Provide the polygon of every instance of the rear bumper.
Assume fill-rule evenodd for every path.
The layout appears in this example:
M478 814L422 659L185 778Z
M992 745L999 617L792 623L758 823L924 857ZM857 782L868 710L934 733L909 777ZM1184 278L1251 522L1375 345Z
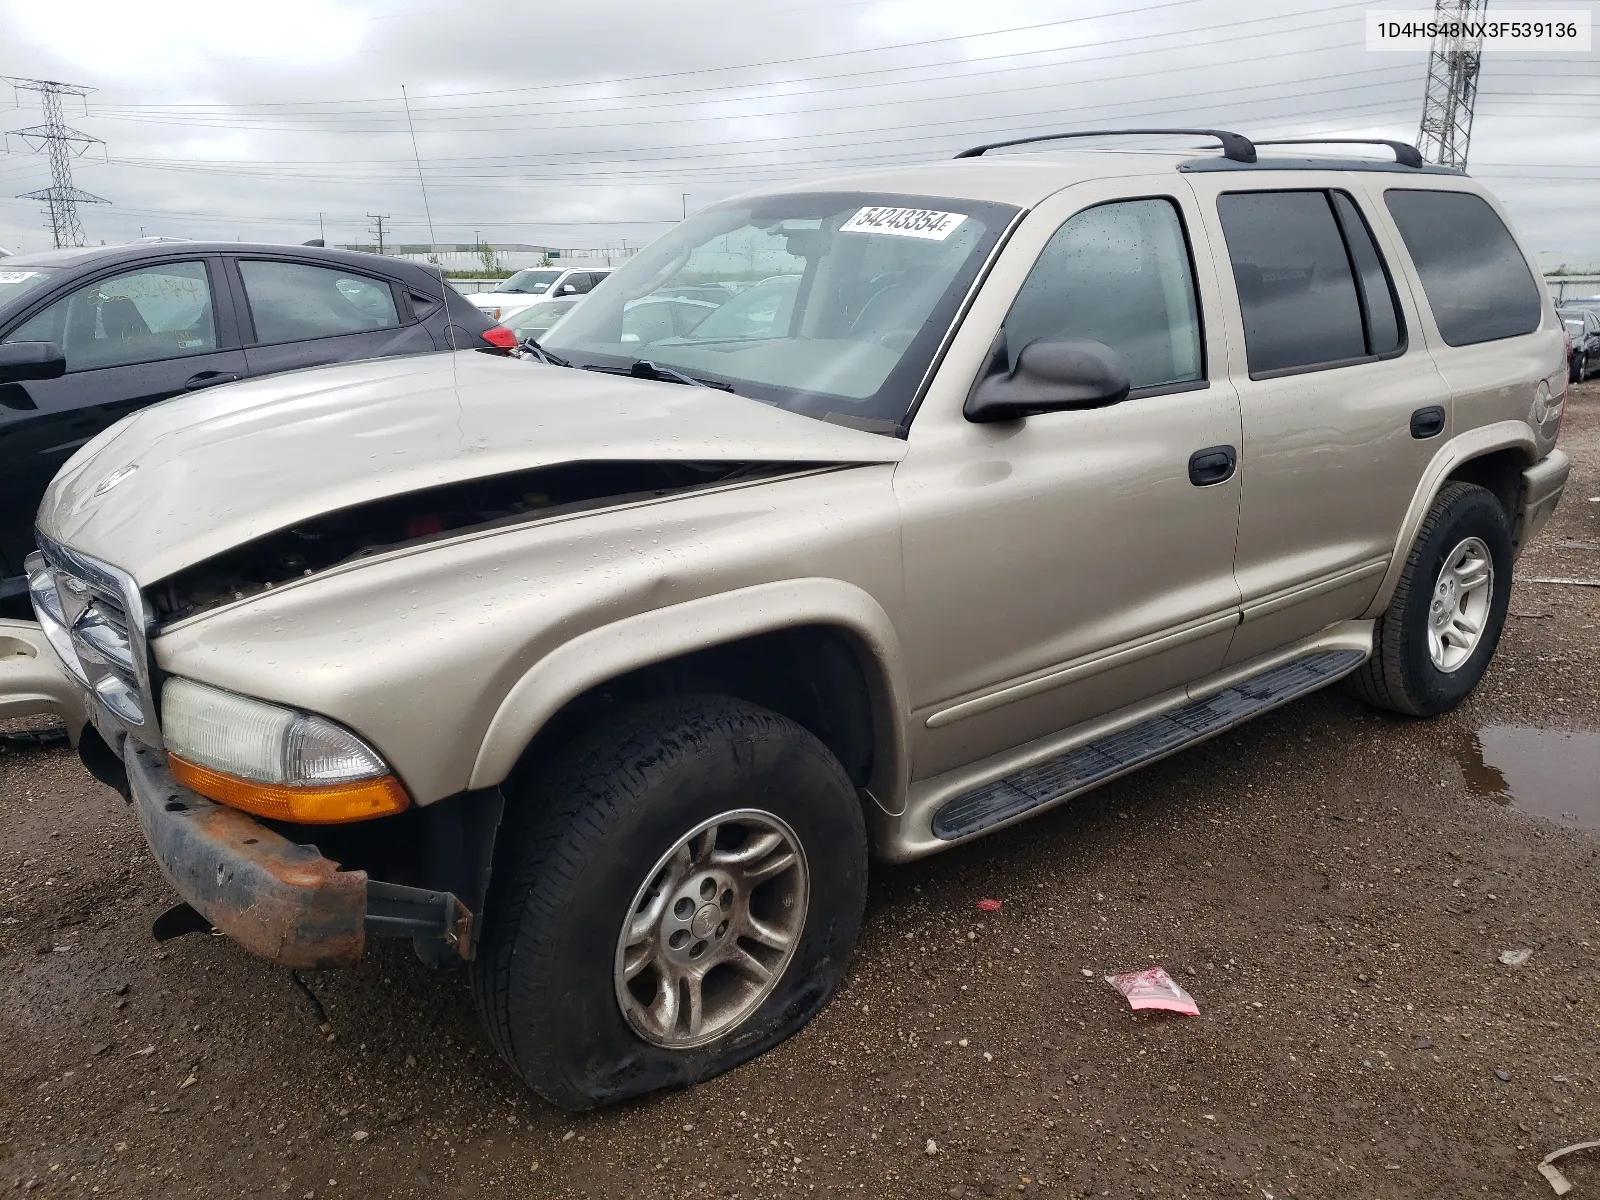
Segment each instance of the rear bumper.
M1571 471L1570 459L1565 452L1555 449L1542 460L1522 473L1522 497L1514 534L1514 545L1519 552L1543 527L1556 510Z
M312 847L295 843L242 812L211 801L175 784L163 756L127 737L121 751L137 818L159 868L182 898L213 925L255 955L292 967L316 968L354 964L361 958L367 933L440 939L459 952L471 943L471 915L453 895L370 880L363 870L346 871Z
M71 739L75 744L87 719L86 701L82 690L68 675L51 649L40 626L32 621L0 620L0 719L47 713L60 717L67 726Z

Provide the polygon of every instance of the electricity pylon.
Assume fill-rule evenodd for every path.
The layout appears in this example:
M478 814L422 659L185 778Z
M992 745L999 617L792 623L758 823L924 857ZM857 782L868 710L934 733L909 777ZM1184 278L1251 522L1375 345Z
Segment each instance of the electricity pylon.
M24 194L17 198L45 201L56 248L83 246L85 236L75 207L81 203L110 203L104 199L75 187L72 181L71 162L74 157L81 157L91 146L104 144L102 140L65 125L61 99L63 95L86 96L95 89L53 81L3 76L18 91L35 91L40 93L45 120L43 124L7 131L6 139L16 136L34 153L48 152L53 184L48 188Z
M1484 19L1488 0L1434 0L1434 21L1455 26L1454 37L1442 33L1433 39L1418 143L1424 160L1464 170L1467 162L1483 42L1481 34L1473 36L1468 26Z

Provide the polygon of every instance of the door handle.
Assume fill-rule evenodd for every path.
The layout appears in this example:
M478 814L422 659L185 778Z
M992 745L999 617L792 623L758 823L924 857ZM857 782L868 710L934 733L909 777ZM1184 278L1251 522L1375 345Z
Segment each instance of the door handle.
M183 385L183 391L193 391L221 384L240 380L242 376L238 374L212 370L197 373L189 378Z
M1196 486L1212 486L1226 481L1233 475L1237 460L1236 449L1231 446L1213 446L1196 451L1190 456L1188 467L1190 481Z
M1430 406L1419 409L1412 413L1410 420L1410 432L1412 437L1419 440L1434 437L1443 431L1446 419L1445 410L1439 406Z

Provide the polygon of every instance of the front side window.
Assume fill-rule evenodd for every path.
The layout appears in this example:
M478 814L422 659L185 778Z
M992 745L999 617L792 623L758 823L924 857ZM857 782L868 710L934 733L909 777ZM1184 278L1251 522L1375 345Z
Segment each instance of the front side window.
M1418 273L1442 338L1450 346L1462 346L1530 333L1538 328L1542 317L1541 293L1523 256L1502 221L1480 196L1461 192L1395 189L1385 192L1385 200Z
M393 328L400 324L392 290L387 283L341 270L298 263L243 259L239 264L258 342L268 344Z
M730 202L698 213L621 266L542 340L546 349L582 368L627 374L641 359L781 407L893 434L902 431L924 375L978 273L1016 211L1012 206L946 198L855 193L799 193Z
M1015 299L1004 323L1008 367L1014 369L1023 347L1036 340L1088 340L1102 342L1118 353L1134 389L1196 382L1203 378L1200 324L1193 272L1178 209L1168 199L1142 199L1104 204L1074 215L1051 237Z
M202 262L167 263L122 274L83 287L36 314L8 336L6 341L54 341L62 348L69 372L140 363L211 352L218 346L208 271Z

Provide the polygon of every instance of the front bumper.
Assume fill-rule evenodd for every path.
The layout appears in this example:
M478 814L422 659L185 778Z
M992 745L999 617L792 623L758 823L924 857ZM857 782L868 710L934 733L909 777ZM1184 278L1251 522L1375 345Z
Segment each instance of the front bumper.
M464 958L471 944L471 915L453 895L370 880L363 870L346 871L312 846L297 844L244 813L213 802L176 784L162 755L129 737L123 740L122 757L137 818L160 870L185 901L218 929L261 958L293 967L315 968L353 964L361 958L367 933L440 940Z

